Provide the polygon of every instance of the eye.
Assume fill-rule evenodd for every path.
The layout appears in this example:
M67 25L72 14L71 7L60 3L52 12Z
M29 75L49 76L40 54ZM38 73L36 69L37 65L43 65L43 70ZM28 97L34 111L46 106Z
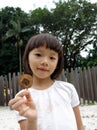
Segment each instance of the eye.
M39 57L43 56L39 53L34 54L38 57Z
M50 57L51 60L55 60L57 58L53 57Z

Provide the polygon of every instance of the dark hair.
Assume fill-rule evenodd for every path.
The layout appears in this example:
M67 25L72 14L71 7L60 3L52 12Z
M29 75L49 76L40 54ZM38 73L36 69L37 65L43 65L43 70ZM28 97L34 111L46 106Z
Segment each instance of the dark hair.
M53 79L59 78L58 77L62 71L63 67L63 57L62 44L58 42L60 41L52 35L48 33L41 33L43 34L38 34L34 36L31 37L28 42L25 49L23 57L23 61L24 73L26 73L32 75L33 75L33 73L30 68L28 58L30 51L32 51L32 50L41 46L45 46L47 48L51 48L49 49L53 50L58 53L58 62L57 66L55 70L51 76L52 80Z

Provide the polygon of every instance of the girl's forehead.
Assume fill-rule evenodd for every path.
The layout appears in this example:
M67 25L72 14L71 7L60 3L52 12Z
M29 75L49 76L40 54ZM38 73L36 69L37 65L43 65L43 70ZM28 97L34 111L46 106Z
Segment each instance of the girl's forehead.
M41 50L46 50L55 51L55 50L45 46L41 46L34 49Z
M53 54L57 54L59 53L54 50L49 48L48 48L44 46L40 46L42 47L35 48L31 51L40 52L44 52L48 53L48 52Z

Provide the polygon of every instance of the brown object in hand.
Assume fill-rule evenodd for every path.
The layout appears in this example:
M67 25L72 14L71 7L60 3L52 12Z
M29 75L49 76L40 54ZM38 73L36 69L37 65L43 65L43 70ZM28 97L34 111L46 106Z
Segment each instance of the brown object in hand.
M22 76L21 74L18 80L19 85L24 89L26 88L30 88L32 86L33 80L31 75L27 74L23 74Z

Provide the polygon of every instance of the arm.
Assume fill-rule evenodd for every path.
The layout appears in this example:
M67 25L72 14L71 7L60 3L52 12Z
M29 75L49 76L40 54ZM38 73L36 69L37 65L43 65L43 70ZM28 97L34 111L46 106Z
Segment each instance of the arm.
M74 107L73 109L75 116L77 124L77 126L78 130L85 130L85 129L83 125L80 113L79 106Z
M25 130L27 122L26 118L25 120L22 120L18 122L20 126L20 130Z
M20 130L37 130L37 121L32 122L34 121L23 120L19 122L20 128Z

